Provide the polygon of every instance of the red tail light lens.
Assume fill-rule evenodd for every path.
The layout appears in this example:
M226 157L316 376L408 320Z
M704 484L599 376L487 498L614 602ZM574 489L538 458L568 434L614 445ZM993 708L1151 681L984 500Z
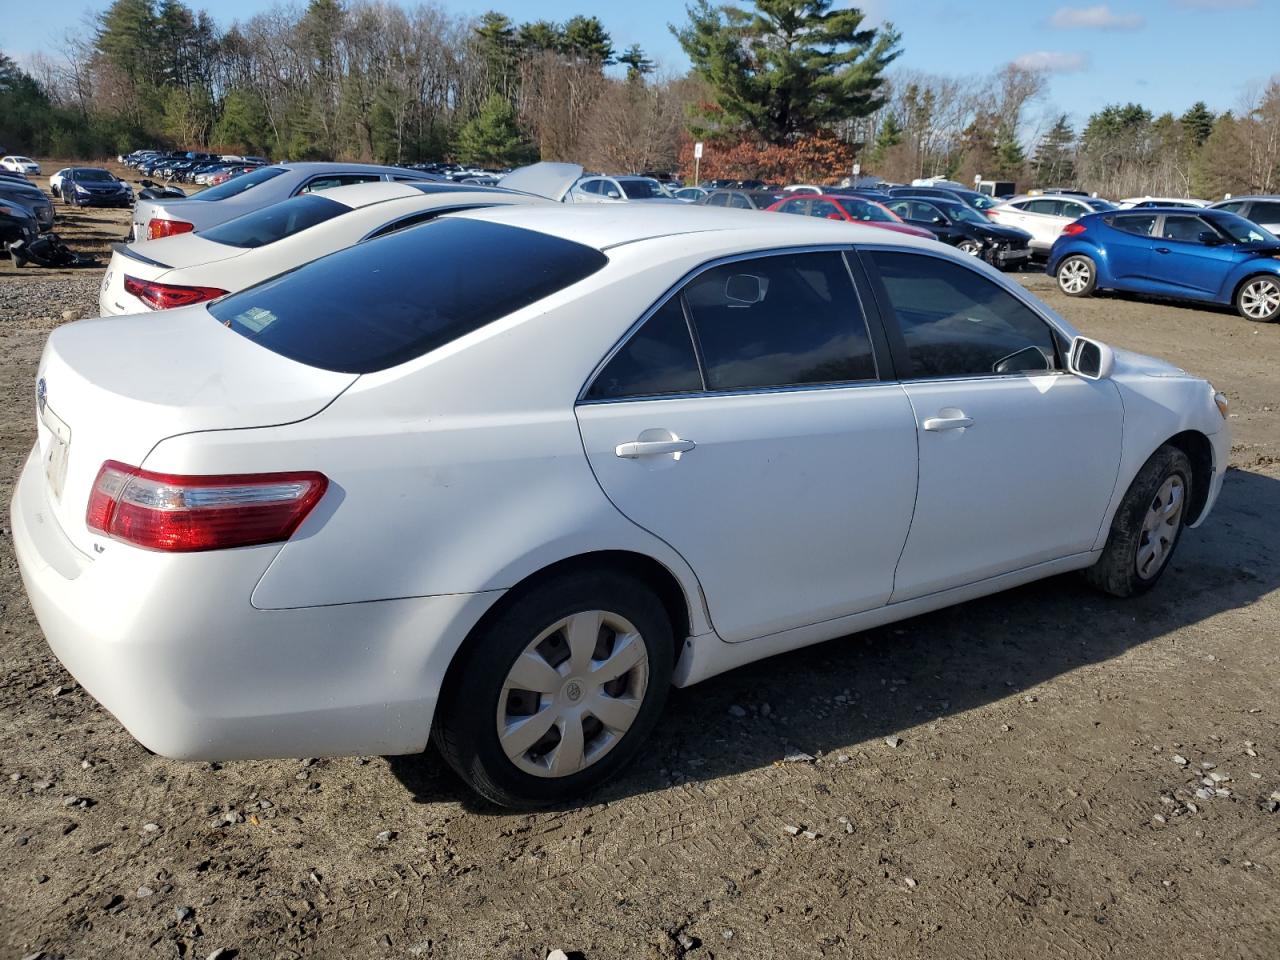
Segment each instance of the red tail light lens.
M1081 234L1085 232L1087 228L1083 225L1078 223L1069 223L1063 228L1062 233L1063 236L1073 236Z
M148 234L147 239L152 240L194 231L194 225L190 222L160 218L151 218L148 223Z
M277 542L288 540L327 490L328 479L317 471L237 475L184 476L155 473L114 461L106 461L101 468L92 489L86 515L87 526L100 534L148 549L170 552L196 552Z
M229 292L219 288L196 286L173 285L141 280L126 275L124 279L124 288L126 292L140 299L154 309L167 309L190 305L217 298Z

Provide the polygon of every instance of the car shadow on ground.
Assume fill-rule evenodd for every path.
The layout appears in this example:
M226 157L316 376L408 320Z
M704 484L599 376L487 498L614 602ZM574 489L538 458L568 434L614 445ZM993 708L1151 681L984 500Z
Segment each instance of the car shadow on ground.
M1280 561L1271 548L1280 537L1280 479L1255 472L1230 470L1217 507L1202 529L1186 531L1171 566L1153 592L1131 600L1116 600L1093 591L1078 574L1059 576L954 607L760 661L672 694L649 746L636 764L582 803L608 802L690 781L709 780L773 764L793 750L815 755L834 754L1008 697L1016 697L1059 675L1115 657L1134 647L1232 609L1244 607L1280 586ZM472 813L493 814L505 812L475 797L431 750L422 755L390 758L390 769L418 802L458 801Z

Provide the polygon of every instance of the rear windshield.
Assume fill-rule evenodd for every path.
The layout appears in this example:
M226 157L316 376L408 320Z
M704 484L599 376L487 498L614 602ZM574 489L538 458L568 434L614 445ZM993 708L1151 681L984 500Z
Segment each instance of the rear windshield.
M230 329L287 358L325 370L365 374L402 364L552 294L594 273L608 261L601 252L571 241L505 225L473 220L445 218L353 246L208 305L209 312Z
M208 201L215 201L238 195L251 188L286 172L284 168L278 167L265 167L229 180L220 185L204 190L192 195L189 199Z
M350 207L316 194L304 194L263 208L201 232L201 236L210 241L240 248L255 248L267 245L350 211Z

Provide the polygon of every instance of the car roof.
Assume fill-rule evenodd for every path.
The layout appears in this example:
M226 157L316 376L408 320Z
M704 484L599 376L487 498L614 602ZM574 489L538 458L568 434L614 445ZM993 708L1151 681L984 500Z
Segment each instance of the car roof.
M743 237L743 249L759 249L765 239L770 247L782 247L791 244L845 244L861 242L887 243L885 231L876 228L809 217L765 217L762 212L700 205L650 205L546 204L538 205L493 207L449 215L491 221L571 240L602 251L627 244L666 237L713 233L725 238L735 233ZM893 237L891 242L936 249L937 243L905 235Z
M329 198L355 209L390 200L439 194L442 202L451 202L472 196L482 200L486 196L515 194L519 192L477 185L429 181L380 181L335 187L305 195Z
M1239 195L1217 201L1211 205L1215 207L1227 203L1246 201L1255 201L1259 200L1275 202L1273 201L1280 201L1280 195L1257 194L1259 195Z
M420 179L429 180L433 178L431 174L421 171L386 165L321 161L284 161L271 165L308 173L343 172L395 173L399 175Z

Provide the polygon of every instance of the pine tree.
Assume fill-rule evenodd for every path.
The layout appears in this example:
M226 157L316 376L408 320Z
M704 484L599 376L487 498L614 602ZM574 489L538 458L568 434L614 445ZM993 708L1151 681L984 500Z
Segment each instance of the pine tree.
M503 167L523 162L531 157L531 147L518 126L515 110L506 98L498 94L492 94L475 117L462 127L458 134L455 146L458 157L462 162L484 166Z
M1197 147L1203 146L1213 131L1215 120L1215 116L1203 101L1197 101L1180 118L1182 125Z
M1014 130L1005 124L996 131L995 150L996 176L1017 181L1024 175L1026 164L1025 152Z
M646 56L639 44L633 44L618 58L618 62L627 66L627 78L629 82L635 82L642 81L645 75L654 72L654 62Z
M540 20L522 24L519 28L516 37L516 42L521 52L528 54L546 51L558 51L562 48L564 40L562 31L556 23L546 20Z
M504 14L494 11L489 11L482 15L474 31L476 45L486 68L490 92L500 93L509 98L514 96L517 78L519 51L516 28L511 19Z
M614 63L614 52L610 36L597 17L579 15L570 19L565 25L563 31L563 51L568 54L602 66Z
M699 0L688 9L689 24L672 30L692 64L692 71L710 86L722 118L750 131L765 141L779 145L838 121L868 116L884 105L882 72L899 55L899 35L891 29L862 28L864 13L855 7L833 9L833 0L756 0L754 12L734 6L713 7L708 0Z
M1042 186L1054 184L1059 185L1071 184L1075 179L1074 153L1075 135L1067 116L1063 113L1041 140L1036 150L1032 163L1037 185Z

